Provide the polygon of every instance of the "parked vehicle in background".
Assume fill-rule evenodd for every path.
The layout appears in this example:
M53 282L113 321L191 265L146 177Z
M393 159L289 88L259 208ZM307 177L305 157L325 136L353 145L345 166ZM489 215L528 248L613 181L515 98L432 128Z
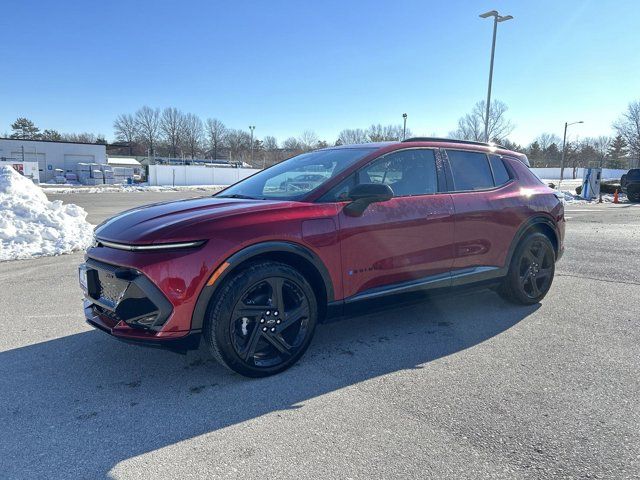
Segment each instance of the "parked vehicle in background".
M407 141L334 147L306 153L270 167L210 197L157 204L129 210L96 227L96 239L80 269L86 319L92 325L122 340L180 350L197 347L203 337L217 361L234 371L253 378L275 374L293 365L306 351L318 323L350 311L353 306L403 293L467 286L494 287L508 301L524 305L539 302L550 289L556 262L563 252L565 221L562 201L529 170L525 155L490 144L416 137ZM288 179L295 179L297 188L292 192Z
M622 175L621 180L621 190L626 194L629 201L632 202L640 202L640 169L630 169L626 174Z

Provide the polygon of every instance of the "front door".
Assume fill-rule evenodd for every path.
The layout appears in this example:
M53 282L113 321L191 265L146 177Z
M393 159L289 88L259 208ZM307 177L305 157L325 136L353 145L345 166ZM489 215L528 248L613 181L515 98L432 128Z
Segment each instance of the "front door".
M418 149L414 148L392 152L375 160L355 174L343 184L342 188L348 189L358 183L386 183L394 190L394 197L389 201L371 204L361 216L353 217L345 214L343 208L348 202L343 203L338 216L340 231L344 292L346 298L374 289L436 276L447 277L454 261L453 234L453 204L450 194L445 192L444 177L436 161L436 152L431 149ZM348 194L344 191L337 196Z

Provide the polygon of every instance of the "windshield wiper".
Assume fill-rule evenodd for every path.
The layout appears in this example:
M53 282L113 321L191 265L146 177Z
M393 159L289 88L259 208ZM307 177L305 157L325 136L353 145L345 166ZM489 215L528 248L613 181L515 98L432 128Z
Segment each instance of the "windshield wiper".
M246 195L238 194L230 194L228 195L216 195L217 198L230 198L243 199L247 199L258 200L259 198L254 197Z

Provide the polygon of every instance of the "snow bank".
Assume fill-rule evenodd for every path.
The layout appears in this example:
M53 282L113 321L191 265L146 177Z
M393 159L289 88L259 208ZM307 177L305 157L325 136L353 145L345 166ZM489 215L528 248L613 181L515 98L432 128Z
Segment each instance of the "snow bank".
M563 197L564 202L568 204L582 204L599 203L599 198L589 201L579 196L573 191L561 190L563 191L558 191ZM614 194L602 194L602 201L605 203L613 203L614 199ZM626 195L621 193L618 199L620 203L626 203L627 199Z
M60 184L49 186L43 183L42 187L46 193L57 194L97 193L117 193L148 192L164 192L187 191L197 191L216 192L226 187L226 185L203 185L181 186L160 186L138 185L115 185L93 186L89 187L76 185L66 184L60 185Z
M87 248L92 242L93 226L86 221L87 213L82 208L72 204L64 204L60 201L49 202L41 188L28 179L22 176L9 166L0 166L0 261L19 259L49 255L57 255Z

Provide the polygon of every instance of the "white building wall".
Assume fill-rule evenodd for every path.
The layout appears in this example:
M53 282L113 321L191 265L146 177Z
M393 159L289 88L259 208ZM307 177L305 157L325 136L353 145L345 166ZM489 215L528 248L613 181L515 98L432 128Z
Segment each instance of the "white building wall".
M170 165L149 165L149 185L173 185L177 186L192 185L229 185L237 182L259 171L258 169L242 168L214 167L187 165L172 166Z
M33 161L38 162L40 181L45 182L53 179L55 169L60 169L68 173L76 173L76 166L79 162L106 164L106 145L57 142L10 139L0 139L0 158L28 162ZM24 146L24 160L23 157L23 150Z
M547 180L560 179L561 168L531 168L531 169L539 178ZM604 168L602 174L602 179L620 179L623 174L627 173L626 169L622 170L618 169L608 169ZM572 178L573 174L573 169L565 166L564 173L564 179L567 180ZM582 179L584 170L583 168L578 168L576 171L576 179Z

